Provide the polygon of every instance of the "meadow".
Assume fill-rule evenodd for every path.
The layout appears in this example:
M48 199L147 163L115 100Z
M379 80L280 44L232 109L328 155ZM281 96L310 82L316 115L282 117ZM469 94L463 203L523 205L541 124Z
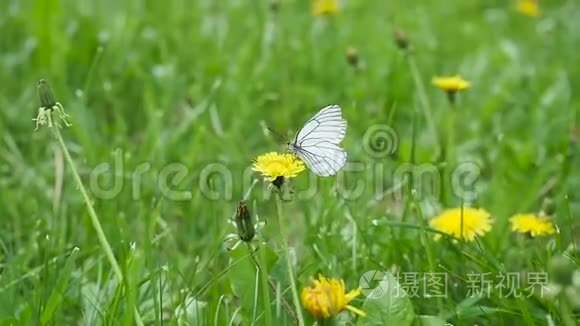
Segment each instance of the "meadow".
M316 9L309 0L212 1L208 0L128 1L2 0L0 8L0 325L518 325L578 325L580 320L580 196L580 95L580 2L572 0L540 1L538 11L519 7L517 1L415 1L350 0ZM287 153L287 144L314 113L332 103L340 106L348 127L341 145L348 154L348 163L335 175L320 178L305 168L275 186L255 168L259 156L270 152Z

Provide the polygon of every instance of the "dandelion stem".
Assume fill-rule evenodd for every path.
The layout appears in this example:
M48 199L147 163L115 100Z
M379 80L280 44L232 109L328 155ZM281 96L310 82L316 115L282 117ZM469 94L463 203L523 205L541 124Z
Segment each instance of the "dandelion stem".
M422 245L425 249L427 255L427 259L430 271L430 273L435 273L435 263L434 259L432 238L430 234L429 236L427 230L429 226L424 216L421 208L416 196L412 196L412 202L418 218L422 226L422 230L420 240ZM439 314L443 314L443 304L441 298L437 296L436 300Z
M446 119L447 123L446 127L442 132L445 136L445 142L442 146L444 148L441 159L445 160L442 170L442 178L441 201L444 206L449 206L449 196L448 192L451 190L451 183L447 180L452 176L449 172L455 164L455 139L456 117L456 112L454 104L450 99L449 104L449 108L446 114L447 118ZM449 184L449 188L445 186Z
M279 228L282 239L281 241L283 250L286 257L286 261L288 276L290 280L291 289L294 303L295 307L296 315L298 318L298 325L304 325L304 321L301 309L293 271L292 260L290 256L290 252L288 246L288 236L284 227L283 215L282 210L282 200L279 195L276 195L276 201L279 224Z
M412 54L407 54L406 56L409 66L415 85L417 89L419 100L428 126L431 131L434 140L436 143L437 152L441 149L440 139L436 127L431 108L425 89L424 84L419 72L413 56Z
M565 209L565 213L567 218L568 225L573 225L572 208L571 208L569 195L566 193L564 196ZM577 259L578 253L579 251L577 245L577 241L575 240L574 233L575 231L571 228L569 228L570 233L571 245L573 249L573 255L574 259ZM557 237L561 239L560 232L560 231L558 231L559 236Z
M58 124L54 124L50 129L51 129L59 144L71 169L74 178L86 204L90 218L102 248L112 267L114 273L118 279L119 284L123 284L123 274L116 259L109 243L103 230L96 212L92 204L86 189L83 184L75 164L61 135ZM134 309L134 314L135 320L138 325L143 325L140 314L135 306ZM52 115L48 114L48 119L52 120Z
M66 159L70 166L76 183L79 188L87 206L88 211L99 240L112 267L114 272L119 279L122 280L123 276L120 268L113 253L110 245L107 240L97 215L91 203L87 192L80 178L80 176L61 135L57 127L53 127L52 129L62 149Z
M254 255L255 251L250 244L251 243L246 242L252 260L257 269L262 273L262 284L264 287L264 279L274 294L276 294L277 290L277 286L274 281L269 278L266 271L262 268L260 264ZM287 312L296 323L297 319L295 312L289 302L282 296L281 298L282 304ZM272 324L271 323L270 309L267 305L269 304L269 294L266 289L264 293L265 310L266 308L267 310L265 314L266 318L265 322L268 325ZM267 320L270 319L270 322Z

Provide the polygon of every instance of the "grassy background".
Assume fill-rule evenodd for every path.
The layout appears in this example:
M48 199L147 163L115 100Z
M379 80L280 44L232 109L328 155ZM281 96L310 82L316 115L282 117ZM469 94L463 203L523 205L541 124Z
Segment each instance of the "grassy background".
M343 278L350 289L356 287L362 274L369 270L429 271L450 272L449 297L435 304L432 298L412 298L416 314L440 315L456 325L498 325L519 322L545 324L548 313L558 325L575 319L560 299L490 297L471 304L466 299L466 276L468 272L546 271L549 258L563 253L578 236L580 201L576 191L580 188L578 133L580 97L573 91L580 87L578 48L580 41L580 7L575 1L541 2L545 14L535 19L515 13L513 3L502 1L464 1L451 4L438 1L349 1L337 17L313 18L308 1L281 1L278 12L270 11L269 1L133 1L9 0L0 2L0 317L5 324L133 324L131 305L136 302L145 323L235 324L253 319L231 286L248 271L224 272L249 262L247 255L239 260L223 248L223 236L234 230L227 222L243 194L244 172L258 154L283 148L279 140L264 132L264 124L292 135L313 112L330 103L341 104L349 126L344 145L352 162L365 163L365 171L346 173L347 189L358 180L364 182L364 194L348 201L334 191L335 178L319 179L317 195L283 205L291 247L296 248L296 276L299 290L317 273ZM460 96L456 112L455 141L451 148L457 162L475 162L481 167L477 198L470 204L490 210L495 220L494 229L477 244L432 243L415 230L394 225L398 221L418 226L442 208L460 206L460 200L449 193L446 205L427 193L411 198L375 197L375 184L394 185L393 173L402 163L434 163L437 158L436 143L421 112L421 102L406 58L391 41L394 27L405 29L414 49L414 56L439 133L448 132L448 106L444 93L428 84L433 76L460 73L474 85ZM72 118L73 126L62 131L87 187L91 181L91 171L107 162L118 169L99 178L100 187L122 186L112 198L95 197L94 204L127 280L120 288L101 250L81 196L48 129L32 133L38 103L34 83L45 77ZM526 240L509 233L508 217L517 212L538 212L546 196L555 202L554 218L562 232L547 239ZM364 134L373 124L389 124L399 137L396 154L376 160L365 151ZM261 183L249 201L253 212L268 221L263 237L276 253L279 234L274 201L263 198ZM187 175L171 187L192 192L188 200L173 200L164 196L158 176L170 163L187 166ZM216 173L204 178L208 165L232 171L232 195ZM348 47L357 48L365 68L355 71L344 59ZM144 168L138 192L132 187L133 173ZM296 179L295 187L302 190L312 179L304 174ZM221 195L214 201L201 189L213 189ZM434 261L425 259L427 246ZM363 296L352 303L360 307Z

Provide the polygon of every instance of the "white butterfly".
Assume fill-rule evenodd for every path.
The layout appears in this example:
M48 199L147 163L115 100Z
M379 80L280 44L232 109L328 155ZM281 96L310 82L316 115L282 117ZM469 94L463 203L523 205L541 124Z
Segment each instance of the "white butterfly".
M329 105L321 110L306 122L296 135L293 142L288 143L289 150L305 162L311 171L320 176L328 176L336 174L346 163L347 153L339 145L345 136L347 126L347 122L342 117L341 108L337 105Z

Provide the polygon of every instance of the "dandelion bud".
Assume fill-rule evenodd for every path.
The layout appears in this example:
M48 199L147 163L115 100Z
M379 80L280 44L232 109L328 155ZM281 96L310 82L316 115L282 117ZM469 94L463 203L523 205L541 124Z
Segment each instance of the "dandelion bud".
M246 202L240 201L238 205L235 217L235 222L238 234L241 240L247 242L251 241L255 235L255 229L252 220L251 215L247 206Z
M50 109L54 107L56 105L56 101L54 97L54 95L48 83L45 79L40 79L37 84L37 89L40 102L40 106L46 109Z
M280 1L278 0L271 0L269 6L270 10L273 12L277 12L279 9L280 5Z
M402 30L398 28L396 28L393 34L394 40L396 45L402 50L408 50L409 45L409 41L407 36L405 32Z
M359 53L357 49L353 47L348 47L345 54L347 61L352 67L357 68L359 64Z
M52 117L54 111L56 115L56 119L63 123L66 126L71 126L70 122L68 121L69 115L65 112L63 107L60 103L56 101L53 92L45 79L40 79L37 84L37 91L40 103L37 117L32 121L36 121L36 126L35 131L41 127L47 125L52 128L55 122ZM60 125L56 121L57 126Z

